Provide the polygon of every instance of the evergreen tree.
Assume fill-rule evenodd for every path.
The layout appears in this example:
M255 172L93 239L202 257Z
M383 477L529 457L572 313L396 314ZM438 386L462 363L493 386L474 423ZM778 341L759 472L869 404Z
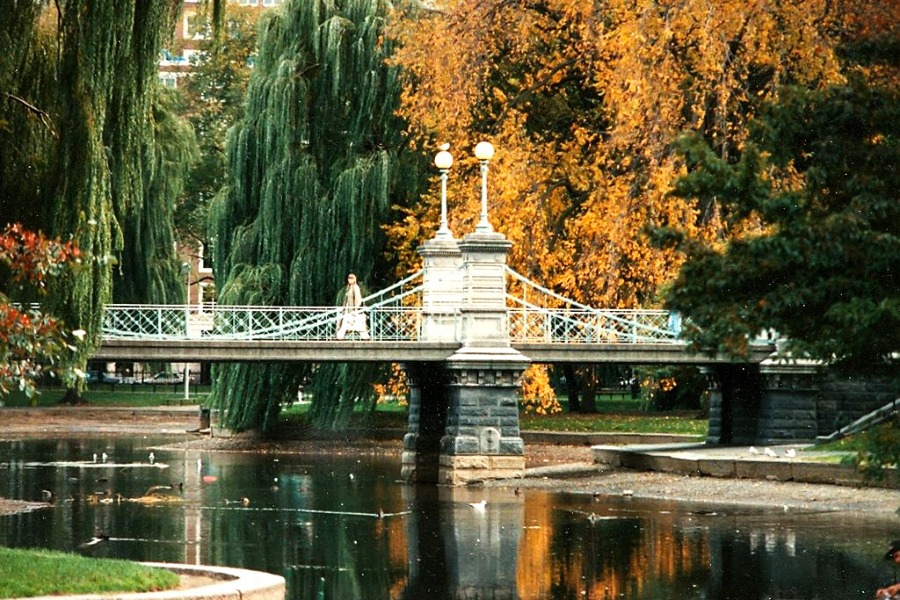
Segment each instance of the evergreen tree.
M384 0L346 0L329 2L304 0L288 3L265 20L261 28L259 56L251 79L244 118L228 135L228 185L211 206L211 236L216 239L214 262L220 304L334 306L347 274L353 271L370 290L386 285L386 270L378 261L384 242L381 229L392 204L404 204L415 191L415 168L401 155L403 125L394 115L399 93L395 69L385 64L391 48L383 40L384 22L391 4ZM344 428L356 403L375 401L371 384L377 376L376 366L322 365L314 370L300 366L235 364L214 369L213 405L224 410L223 425L235 430L273 426L280 402L291 398L303 377L313 375L313 425L323 429Z
M685 332L699 347L742 354L748 338L765 329L773 329L788 339L795 356L810 357L857 374L876 373L898 375L897 353L900 349L900 296L896 282L900 266L900 178L896 172L900 157L900 98L894 88L871 86L855 80L849 85L815 91L792 88L785 91L780 101L766 108L754 127L750 142L739 161L727 162L693 136L683 140L691 172L676 184L676 194L703 199L717 198L726 207L725 216L735 223L757 218L764 226L762 233L736 238L721 246L687 243L689 257L668 297L668 306L686 314Z

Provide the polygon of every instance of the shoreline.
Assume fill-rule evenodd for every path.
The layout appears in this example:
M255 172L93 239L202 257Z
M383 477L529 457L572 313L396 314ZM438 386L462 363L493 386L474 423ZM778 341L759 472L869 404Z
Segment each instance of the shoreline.
M557 444L525 444L526 472L523 478L490 480L473 484L494 487L544 490L549 492L586 494L714 505L728 505L784 512L841 514L850 517L900 523L900 489L773 480L762 478L729 478L626 469L594 463L591 446ZM159 445L160 449L200 449L213 452L264 452L272 454L307 454L323 456L349 453L395 455L399 458L402 448L402 440L313 440L259 439L249 435L214 437L196 435L196 411L178 411L155 414L139 410L111 412L100 409L2 410L4 425L0 440L54 438L63 436L110 435L112 430L118 433L172 437L172 442ZM0 516L48 508L50 504L37 501L0 498Z

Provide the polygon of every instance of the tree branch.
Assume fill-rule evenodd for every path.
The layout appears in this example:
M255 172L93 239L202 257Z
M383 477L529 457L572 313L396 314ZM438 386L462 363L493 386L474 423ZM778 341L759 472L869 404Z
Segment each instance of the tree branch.
M57 135L51 124L52 120L49 114L28 102L24 99L4 91L3 95L7 98L18 103L37 116L41 121L50 131L55 138Z

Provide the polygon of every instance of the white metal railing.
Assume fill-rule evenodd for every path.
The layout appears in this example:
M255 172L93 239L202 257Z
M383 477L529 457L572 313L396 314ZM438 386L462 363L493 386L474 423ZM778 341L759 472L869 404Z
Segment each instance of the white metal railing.
M136 339L170 340L193 339L256 340L327 340L335 337L343 311L332 307L316 307L216 306L207 308L201 313L192 305L107 305L104 310L102 334L104 339ZM389 306L371 307L366 306L359 310L365 314L371 338L375 340L412 341L420 339L422 316L420 307Z
M514 342L535 343L587 344L606 343L636 344L641 343L681 343L676 332L669 321L670 315L666 310L596 310L550 309L526 305L517 308L512 308L508 310L510 340Z
M105 306L102 334L105 339L133 339L174 340L198 338L232 340L302 340L309 341L334 339L343 313L340 308L326 307L208 306L201 312L193 305L131 305L117 304ZM527 343L542 342L573 344L598 343L671 343L679 341L668 312L656 310L605 310L549 309L523 303L517 308L509 308L508 315L510 341ZM365 314L371 339L386 341L416 341L421 340L423 317L420 306L364 306L359 310ZM441 317L446 321L460 318L458 313L448 313Z
M188 339L253 340L301 340L310 341L335 339L343 312L340 307L305 307L237 306L210 304L196 305L120 305L105 306L102 333L105 339L142 339L171 340ZM662 310L595 309L567 299L528 280L510 269L506 273L521 285L521 298L507 293L509 339L514 343L607 344L679 343L680 320L677 314ZM365 314L371 339L378 341L420 341L423 333L422 284L416 284L423 274L419 271L394 285L364 298L360 311ZM449 310L439 317L443 325L461 319L459 310ZM458 322L455 331L462 330Z
M553 343L576 344L615 343L629 344L646 343L658 344L663 343L680 344L681 319L678 314L663 310L647 309L597 309L573 301L535 283L508 267L507 275L520 285L521 297L507 293L509 333L511 342L530 343Z
M168 340L191 339L260 340L321 340L334 339L344 312L341 307L257 306L236 306L205 303L201 305L149 305L123 304L107 305L104 310L102 334L105 339L147 339ZM385 289L365 297L359 311L366 316L370 337L375 340L396 341L420 340L422 325L421 302L421 285L414 285L415 280L422 277L420 271Z

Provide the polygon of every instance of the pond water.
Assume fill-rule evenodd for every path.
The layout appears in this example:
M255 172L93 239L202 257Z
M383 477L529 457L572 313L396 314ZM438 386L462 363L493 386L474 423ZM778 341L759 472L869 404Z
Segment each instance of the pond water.
M40 547L102 557L251 568L285 576L290 600L317 598L351 600L468 598L565 599L832 599L871 598L875 589L894 580L895 572L883 558L885 542L900 535L874 522L826 514L793 515L779 508L753 510L528 490L411 486L400 482L398 457L349 457L331 452L313 459L286 455L218 453L164 447L171 439L128 437L0 442L0 497L38 501L51 491L53 508L0 518L0 544L12 547ZM167 502L147 502L148 491L166 496Z

